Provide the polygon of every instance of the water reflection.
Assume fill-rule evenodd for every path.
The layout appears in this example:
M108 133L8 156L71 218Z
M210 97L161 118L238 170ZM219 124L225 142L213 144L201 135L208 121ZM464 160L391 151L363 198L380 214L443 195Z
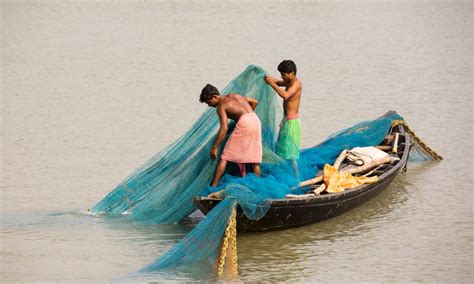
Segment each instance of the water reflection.
M410 208L405 206L409 198L408 189L410 187L409 178L406 174L399 174L387 188L378 196L364 204L340 216L318 223L302 227L280 231L260 233L252 233L239 235L239 263L243 278L258 274L263 276L259 280L282 281L290 279L294 281L299 281L314 274L318 266L327 264L320 261L327 261L327 255L323 255L328 251L323 247L339 246L333 249L343 251L346 247L343 242L350 242L351 237L363 235L380 226L385 226L399 214L410 214ZM417 175L416 171L411 171L409 175Z

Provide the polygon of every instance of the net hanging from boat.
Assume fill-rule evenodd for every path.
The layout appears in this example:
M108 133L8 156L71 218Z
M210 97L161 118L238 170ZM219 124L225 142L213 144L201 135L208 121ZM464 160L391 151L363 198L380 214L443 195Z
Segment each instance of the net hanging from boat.
M262 135L264 150L263 162L261 166L262 178L251 174L243 177L232 175L232 169L228 170L217 187L213 188L208 187L218 161L210 158L209 154L219 126L219 121L214 109L208 108L182 137L160 152L129 176L102 200L90 209L93 214L120 217L142 223L177 223L195 210L192 200L197 196L204 196L215 191L224 190L226 199L215 208L180 242L159 258L141 270L143 272L195 265L206 263L209 269L216 266L218 256L222 254L222 239L229 224L236 204L241 207L248 218L256 220L264 216L269 208L269 199L283 198L289 193L295 194L304 193L304 187L299 192L291 191L299 181L313 178L326 164L332 164L342 150L357 147L375 146L381 143L389 132L394 121L403 121L402 117L394 112L389 115L373 120L362 122L334 134L317 146L301 150L296 172L293 162L281 159L274 153L279 123L283 114L275 93L264 81L265 71L257 66L251 65L224 88L222 95L236 93L254 98L259 101L256 111L262 125ZM420 151L421 160L434 158Z
M222 246L226 252L229 244L228 238L225 246L222 245L224 235L229 222L234 218L235 206L236 204L235 199L227 198L214 208L195 228L163 255L156 260L140 270L140 272L148 272L170 268L180 268L189 269L198 266L202 269L210 269L215 267L217 271L223 272L224 261L220 256ZM225 254L221 254L225 258Z
M424 161L437 160L441 160L444 158L437 153L422 141L404 120L396 120L392 122L392 127L399 125L403 125L407 133L411 136L413 141L411 145L410 152L409 161L414 162Z
M355 147L374 146L382 142L390 130L393 121L402 117L394 112L391 116L363 122L332 135L324 142L314 147L302 150L298 164L298 179L294 171L292 161L282 161L278 163L262 163L262 178L251 174L243 178L229 175L225 176L219 186L211 189L214 191L224 190L225 199L208 214L203 221L196 226L181 242L143 269L140 272L150 272L158 270L191 268L198 263L192 262L198 260L209 265L204 267L200 266L201 270L206 268L210 270L214 268L215 272L219 273L218 265L220 258L225 250L224 241L214 247L206 247L206 250L200 250L202 239L212 239L213 244L216 244L215 239L223 239L225 228L232 220L230 213L234 207L229 200L234 200L241 207L248 218L256 220L264 216L269 207L268 199L284 198L287 193L297 193L293 189L300 179L307 179L313 177L318 170L323 168L325 164L332 164L342 150ZM193 258L182 259L183 251L192 252ZM301 188L299 193L304 193L305 189ZM195 244L187 240L195 240ZM211 191L205 191L205 196Z

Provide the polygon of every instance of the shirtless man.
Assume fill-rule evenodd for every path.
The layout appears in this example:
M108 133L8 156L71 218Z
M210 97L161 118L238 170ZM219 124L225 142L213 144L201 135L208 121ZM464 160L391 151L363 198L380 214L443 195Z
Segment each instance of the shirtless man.
M254 111L259 101L252 98L244 97L238 94L229 94L221 97L216 87L207 84L203 89L200 98L200 102L204 102L211 107L215 107L220 120L220 128L210 153L212 158L217 158L218 147L224 139L228 130L228 119L230 118L236 122L236 126L228 140L221 155L211 183L211 187L216 187L225 170L228 162L235 162L238 166L243 177L245 174L245 164L251 164L253 172L260 177L260 164L262 160L262 148L261 125L259 118Z
M301 123L298 115L302 91L302 83L296 76L297 69L295 63L290 60L284 60L279 64L278 69L281 75L282 81L269 76L265 76L265 82L272 87L283 100L284 117L280 126L281 126L278 136L276 147L276 154L286 159L295 161L298 160L301 146ZM281 89L280 86L285 87L285 90Z

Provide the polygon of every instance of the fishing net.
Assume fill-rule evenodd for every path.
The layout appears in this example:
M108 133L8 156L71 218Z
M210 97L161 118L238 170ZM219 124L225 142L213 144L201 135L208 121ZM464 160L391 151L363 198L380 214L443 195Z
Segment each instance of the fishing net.
M222 241L223 236L230 217L235 207L235 200L231 198L227 198L213 209L189 234L167 252L155 261L147 266L142 268L140 272L148 272L158 270L163 270L172 267L172 268L186 266L198 265L209 269L216 265L216 260L218 256Z
M412 162L428 161L435 160L443 160L442 156L437 153L422 141L404 120L396 120L392 123L392 127L399 125L403 125L405 130L410 137L412 141L410 146L409 161Z
M357 147L375 146L381 143L394 125L404 123L403 118L394 111L376 119L362 122L333 134L325 141L313 147L301 150L298 162L279 158L275 153L275 146L279 123L282 117L282 112L277 103L275 92L264 81L265 71L258 67L251 65L225 87L221 94L237 93L257 99L259 103L256 112L261 121L264 155L261 167L262 177L251 174L242 177L233 174L234 170L230 166L218 186L213 188L209 186L217 161L210 158L209 154L219 126L219 121L214 109L210 108L196 121L189 131L172 144L163 150L129 176L101 201L90 209L92 213L118 216L144 223L177 223L195 210L192 200L197 196L205 196L213 192L222 191L226 199L216 207L180 242L159 258L141 270L143 272L194 265L198 263L206 263L209 269L216 267L217 259L225 254L223 247L228 242L226 230L235 219L231 213L237 204L242 208L247 218L257 220L266 214L270 205L270 200L284 198L288 193L297 194L305 193L305 188L294 190L295 186L302 180L314 178L319 170L323 169L325 164L332 164L342 150ZM427 151L416 151L417 160L436 159Z
M119 215L143 223L177 223L195 210L192 199L205 191L212 177L217 161L210 158L209 154L219 127L219 121L214 108L208 108L188 131L176 141L160 152L129 176L101 201L90 209L92 213L97 214ZM264 150L264 161L278 162L279 158L272 153L275 145L278 124L281 117L281 112L272 89L264 81L265 72L261 68L251 65L242 73L228 84L221 93L225 94L236 93L257 99L259 103L256 112L262 124L262 135ZM221 151L225 141L221 145ZM198 100L196 95L196 104Z

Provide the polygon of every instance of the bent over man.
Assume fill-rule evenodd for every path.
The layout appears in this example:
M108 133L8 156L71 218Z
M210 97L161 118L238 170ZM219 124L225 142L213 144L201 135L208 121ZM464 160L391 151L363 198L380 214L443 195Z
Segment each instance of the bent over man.
M245 176L245 168L246 164L251 164L252 170L256 175L260 176L260 164L262 160L262 147L261 124L259 119L254 111L259 101L252 98L244 97L238 94L230 94L221 96L216 88L208 83L203 89L200 96L200 102L205 103L211 107L215 107L220 121L220 128L210 153L212 158L217 158L217 154L218 148L224 139L228 130L228 119L230 118L236 122L236 126L228 140L221 155L211 183L211 187L215 187L224 173L228 162L236 163L239 167L242 176Z

